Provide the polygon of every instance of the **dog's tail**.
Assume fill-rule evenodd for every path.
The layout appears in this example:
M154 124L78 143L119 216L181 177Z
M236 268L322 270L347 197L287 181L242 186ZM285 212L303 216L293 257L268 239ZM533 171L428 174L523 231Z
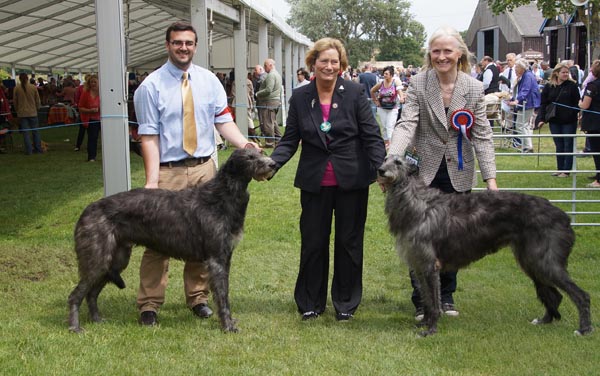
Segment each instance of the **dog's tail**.
M107 274L108 279L109 281L114 283L119 289L123 289L126 287L124 281L117 270L110 270Z

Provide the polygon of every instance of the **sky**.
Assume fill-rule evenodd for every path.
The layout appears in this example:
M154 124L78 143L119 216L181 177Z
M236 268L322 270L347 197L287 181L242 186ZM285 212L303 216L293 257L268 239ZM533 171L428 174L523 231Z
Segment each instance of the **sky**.
M411 5L410 12L415 16L415 20L423 24L428 37L438 28L442 26L449 26L453 27L459 31L467 30L479 0L411 0ZM273 5L273 11L285 19L290 7L284 0L273 0L268 2Z

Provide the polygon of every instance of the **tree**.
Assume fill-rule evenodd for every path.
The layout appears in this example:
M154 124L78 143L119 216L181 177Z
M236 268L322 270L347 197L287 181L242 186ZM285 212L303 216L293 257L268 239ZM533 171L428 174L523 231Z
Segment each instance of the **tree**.
M351 65L356 66L357 62L370 60L376 56L381 60L403 60L405 64L422 65L421 47L426 39L423 25L415 21L409 11L410 4L408 0L287 0L291 7L287 22L309 38L314 41L326 36L339 39L344 43Z
M542 13L544 17L551 18L558 15L571 14L577 9L579 18L587 25L587 18L584 7L577 7L572 4L570 0L536 0L537 7ZM600 57L600 15L598 12L600 9L600 0L590 0L589 3L592 8L590 25L588 29L588 37L592 42L592 61ZM507 11L511 11L515 8L524 5L530 4L533 0L487 0L490 8L495 14Z

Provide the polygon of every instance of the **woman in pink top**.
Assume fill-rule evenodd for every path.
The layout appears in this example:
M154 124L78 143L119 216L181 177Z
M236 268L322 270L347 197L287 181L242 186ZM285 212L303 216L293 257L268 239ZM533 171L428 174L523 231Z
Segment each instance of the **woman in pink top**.
M300 267L295 289L295 301L303 320L315 319L326 310L329 258L329 245L333 217L335 212L334 269L331 291L331 297L338 322L351 319L361 300L362 292L363 241L369 189L369 185L375 181L377 168L381 165L385 156L385 149L378 125L374 118L362 85L341 79L340 75L346 68L348 63L345 49L340 41L332 38L323 38L315 43L313 48L306 56L306 65L314 74L315 79L307 85L295 89L292 94L285 133L271 156L279 169L293 156L301 144L301 152L294 184L301 190L302 213L300 219L301 244Z
M89 79L85 82L83 91L79 100L78 108L79 108L80 117L84 127L88 129L88 143L87 148L88 156L87 160L90 162L95 162L97 155L97 146L101 127L100 118L99 80L97 75L90 75Z
M373 102L377 107L377 114L379 115L380 121L383 127L383 136L386 147L388 147L398 117L399 105L404 102L404 95L402 91L402 86L399 79L394 78L394 66L387 66L384 70L383 75L384 79L371 88L370 93Z

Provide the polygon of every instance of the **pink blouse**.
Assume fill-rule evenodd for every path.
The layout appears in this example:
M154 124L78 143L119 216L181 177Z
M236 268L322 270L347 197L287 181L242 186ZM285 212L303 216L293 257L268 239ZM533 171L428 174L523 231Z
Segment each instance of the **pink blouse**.
M334 186L338 186L331 161L328 161L326 167L321 183L321 186L325 186L327 187ZM323 116L323 122L328 121L330 112L331 106L330 104L320 104Z

